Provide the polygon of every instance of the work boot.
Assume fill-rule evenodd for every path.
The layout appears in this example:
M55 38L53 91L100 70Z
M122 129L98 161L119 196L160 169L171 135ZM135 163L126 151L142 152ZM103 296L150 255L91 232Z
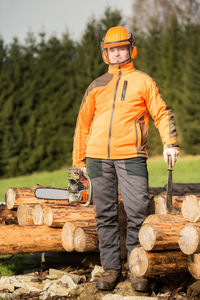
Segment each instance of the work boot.
M150 285L148 279L145 277L137 277L133 274L130 272L128 273L130 282L132 287L135 291L142 292L150 292Z
M103 274L102 274L100 279L96 282L96 288L100 290L112 290L118 282L120 278L121 272L120 268L119 270L111 269L107 269L109 270L105 270Z

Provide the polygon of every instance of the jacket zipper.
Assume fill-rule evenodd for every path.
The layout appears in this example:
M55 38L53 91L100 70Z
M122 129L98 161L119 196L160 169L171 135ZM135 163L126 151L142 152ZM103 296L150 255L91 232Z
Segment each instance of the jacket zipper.
M121 71L119 66L119 77L116 83L115 92L113 102L113 106L112 111L110 124L109 131L108 146L108 159L110 159L110 147L111 137L112 123L115 109L115 105L117 93L119 82L119 81L121 77Z

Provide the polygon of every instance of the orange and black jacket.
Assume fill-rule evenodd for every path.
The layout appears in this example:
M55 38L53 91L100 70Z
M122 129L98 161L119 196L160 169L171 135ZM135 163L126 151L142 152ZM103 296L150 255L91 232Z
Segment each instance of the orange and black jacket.
M98 78L91 83L86 91L82 101L77 121L74 138L73 159L73 165L77 167L85 166L85 157L105 159L122 159L138 157L147 157L147 153L146 149L148 136L149 119L148 115L149 111L159 131L164 148L171 147L177 147L176 132L174 118L172 112L167 106L160 93L156 84L151 77L144 73L135 69L132 62L120 67L110 65L108 72Z

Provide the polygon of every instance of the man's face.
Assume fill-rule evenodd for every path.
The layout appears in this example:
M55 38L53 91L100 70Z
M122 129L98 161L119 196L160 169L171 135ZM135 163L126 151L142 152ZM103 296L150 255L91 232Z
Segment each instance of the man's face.
M129 58L130 58L129 46L127 45L122 45L124 46L120 46L108 48L108 54L110 61L111 64L119 64L123 62Z

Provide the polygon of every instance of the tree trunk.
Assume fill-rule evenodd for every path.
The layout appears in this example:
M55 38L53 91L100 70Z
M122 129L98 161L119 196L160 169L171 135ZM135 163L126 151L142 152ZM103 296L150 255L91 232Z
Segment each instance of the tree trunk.
M154 224L152 225L147 223L142 225L139 232L139 237L140 245L147 251L157 251L170 250L174 250L179 249L178 238L178 233L185 223L184 224L180 223L168 224Z
M200 219L200 196L192 195L187 195L185 198L184 202L183 202L181 211L183 216L186 221L193 222L198 222Z
M63 227L66 222L75 222L75 221L79 222L79 221L83 222L88 223L88 227L91 224L95 225L95 214L94 210L93 205L88 206L90 207L77 206L65 205L61 206L57 205L53 205L53 206L49 204L50 205L45 205L43 211L44 219L44 223L49 226L56 227Z
M180 230L187 222L180 216L176 215L158 215L154 214L148 216L144 221L139 231L139 240L142 247L147 251L173 250L179 249L178 240L178 234Z
M182 252L188 255L189 255L200 252L200 223L196 223L190 224L192 223L189 223L182 227L183 228L179 231L178 238L178 243L180 248Z
M98 246L98 238L97 233L95 227L77 227L74 232L74 240L73 238L74 245L74 249L79 252L97 252L99 251Z
M196 279L200 279L200 253L196 253L196 254L189 255L188 258L187 265L188 263L188 269L191 275Z
M10 225L0 227L0 238L1 242L0 253L1 255L6 254L28 253L39 252L60 252L64 251L61 241L61 229L51 228L45 225L43 226L28 226Z
M130 271L138 277L147 276L161 275L177 273L183 272L187 272L187 256L180 251L153 252L147 252L141 247L139 248L134 248L131 252L129 258L129 263Z
M0 207L0 224L8 224L6 225L13 224L17 224L17 211L15 210L10 210L3 204L1 204Z

